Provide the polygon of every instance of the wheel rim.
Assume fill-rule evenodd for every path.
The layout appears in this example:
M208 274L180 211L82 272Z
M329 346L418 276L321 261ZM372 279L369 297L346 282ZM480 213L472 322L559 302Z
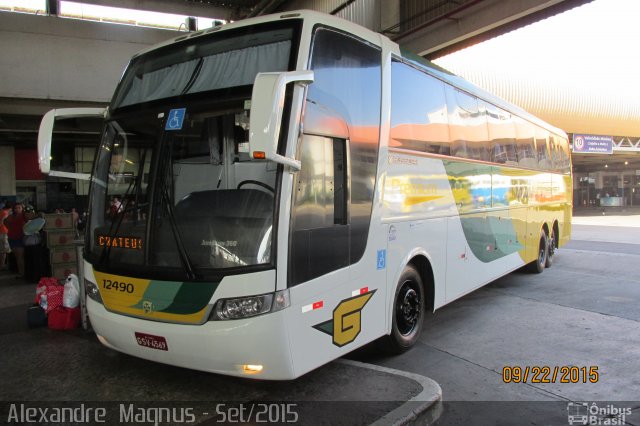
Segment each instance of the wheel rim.
M556 246L555 241L555 232L552 232L550 238L549 243L549 247L548 254L549 258L553 258L555 251Z
M410 281L406 281L401 288L396 301L396 322L399 332L404 336L411 334L416 328L421 315L420 296L418 292L415 288L416 284Z
M546 241L543 239L540 240L539 249L539 256L538 260L539 264L544 265L546 262L546 249L547 249L546 245Z

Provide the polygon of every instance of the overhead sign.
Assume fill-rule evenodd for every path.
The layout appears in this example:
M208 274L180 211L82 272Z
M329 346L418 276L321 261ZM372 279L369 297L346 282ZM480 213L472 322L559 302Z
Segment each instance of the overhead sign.
M613 138L610 136L593 135L579 134L573 134L573 152L579 153L613 154Z

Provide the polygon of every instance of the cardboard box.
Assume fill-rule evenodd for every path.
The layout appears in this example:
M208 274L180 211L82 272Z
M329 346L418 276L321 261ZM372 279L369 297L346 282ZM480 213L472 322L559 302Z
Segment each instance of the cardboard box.
M52 265L52 277L62 280L66 279L67 276L72 273L77 275L77 263L73 262L72 263L68 263Z
M77 252L75 246L58 246L50 249L50 261L51 265L66 263L77 262Z
M73 242L77 237L76 232L72 230L60 230L58 231L47 231L47 245L49 248L61 246L67 246L73 244Z
M63 213L61 214L45 214L45 224L44 229L48 231L51 230L73 229L73 217L72 213Z

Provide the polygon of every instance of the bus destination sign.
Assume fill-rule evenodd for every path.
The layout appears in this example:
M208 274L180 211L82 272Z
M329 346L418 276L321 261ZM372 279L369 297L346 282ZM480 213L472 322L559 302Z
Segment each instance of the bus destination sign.
M97 235L97 242L98 246L116 248L132 249L137 250L142 250L142 238L117 236Z

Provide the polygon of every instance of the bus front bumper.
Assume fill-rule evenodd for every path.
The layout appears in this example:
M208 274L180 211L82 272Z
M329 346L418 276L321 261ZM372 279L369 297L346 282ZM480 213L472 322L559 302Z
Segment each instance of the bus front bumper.
M210 321L200 325L185 325L152 321L115 314L107 311L103 305L87 297L87 307L92 326L101 342L106 346L126 354L157 362L193 369L223 374L257 379L286 380L295 378L285 323L285 310L242 320ZM149 336L157 342L164 340L167 344L153 345L159 348L141 345L137 336Z

